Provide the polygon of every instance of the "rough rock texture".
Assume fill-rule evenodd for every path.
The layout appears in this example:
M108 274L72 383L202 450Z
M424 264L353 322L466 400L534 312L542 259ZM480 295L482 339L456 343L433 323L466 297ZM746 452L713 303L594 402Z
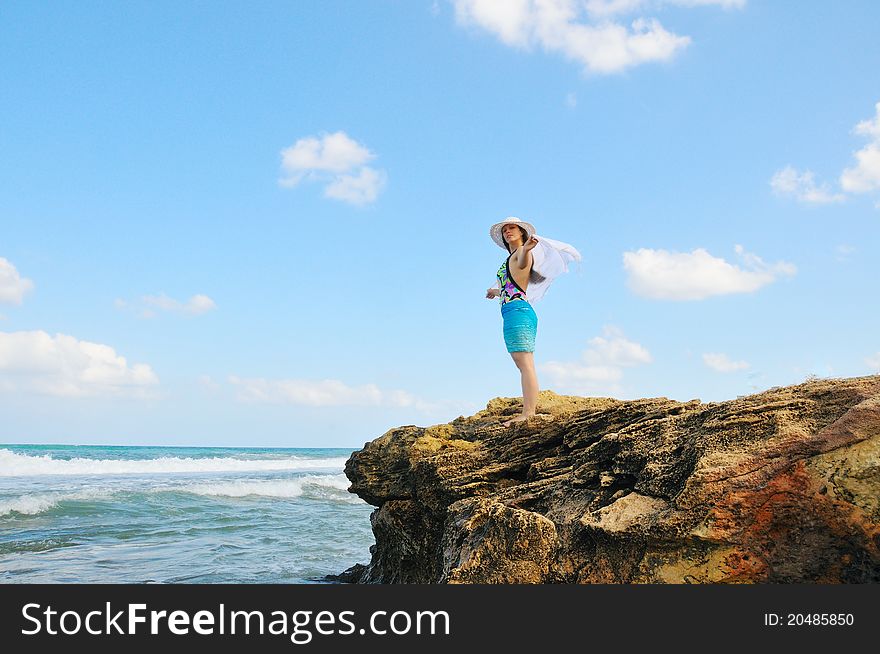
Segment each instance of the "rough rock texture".
M369 566L352 569L346 579L369 583L598 583L880 582L880 375L853 379L817 380L720 403L680 402L659 398L628 401L540 394L538 418L506 428L499 423L519 412L519 399L496 399L474 416L427 428L408 426L391 430L352 455L345 468L353 492L377 507L370 518L376 539Z

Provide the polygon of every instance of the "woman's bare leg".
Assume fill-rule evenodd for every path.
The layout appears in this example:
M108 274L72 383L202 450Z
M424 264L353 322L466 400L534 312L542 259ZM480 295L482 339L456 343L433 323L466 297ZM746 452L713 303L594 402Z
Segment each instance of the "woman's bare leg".
M508 426L514 422L523 421L536 414L537 400L539 388L534 363L534 356L532 352L514 352L510 354L521 373L521 381L523 397L523 409L521 415L505 422L503 426Z

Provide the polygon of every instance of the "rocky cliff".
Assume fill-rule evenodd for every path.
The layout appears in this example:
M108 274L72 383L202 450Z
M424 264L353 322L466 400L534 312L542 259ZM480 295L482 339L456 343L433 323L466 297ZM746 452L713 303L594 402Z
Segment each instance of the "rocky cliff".
M581 583L880 582L880 375L860 378L812 381L719 403L679 402L660 397L630 401L540 394L538 417L505 429L500 423L519 412L519 399L494 399L477 415L426 428L407 426L393 429L352 455L345 468L353 492L378 508L370 517L376 540L369 565L349 569L343 578L364 583Z

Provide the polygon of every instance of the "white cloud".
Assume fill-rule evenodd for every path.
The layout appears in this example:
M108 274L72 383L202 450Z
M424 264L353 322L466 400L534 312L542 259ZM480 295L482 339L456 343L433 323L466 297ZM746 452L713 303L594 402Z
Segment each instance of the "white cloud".
M353 140L340 130L332 134L325 135L320 138L308 137L299 140L292 146L282 150L282 168L289 174L283 183L295 186L306 174L315 171L324 171L338 173L346 172L364 164L375 157L367 148Z
M325 134L319 137L310 136L298 140L294 145L282 150L282 176L278 184L289 188L297 186L303 179L326 184L325 196L359 205L374 202L385 184L387 176L384 170L378 170L365 164L377 157L363 145L352 139L341 130L332 134Z
M686 7L709 6L718 6L724 9L739 9L745 7L747 0L664 0L669 4L677 5Z
M583 358L587 364L597 366L630 367L652 362L652 358L649 352L643 346L625 338L622 330L613 326L605 326L604 331L604 337L594 337L589 342L592 347L584 353Z
M590 347L582 353L581 362L567 362L549 361L539 366L541 372L549 378L552 386L559 391L586 394L619 394L622 390L620 384L623 378L624 368L647 364L652 361L652 357L645 347L627 339L621 330L614 326L606 326L603 331L604 335L592 338L589 342Z
M228 377L228 381L239 388L238 399L245 402L290 404L308 406L365 406L405 408L410 407L420 410L434 410L436 406L426 402L407 392L399 390L382 390L373 383L360 386L350 386L341 381L332 379L319 380L299 379L240 378L233 375Z
M663 2L647 2L643 0L590 0L586 3L575 0L454 0L456 20L461 25L479 28L491 33L508 46L530 50L537 46L548 52L557 52L582 65L586 71L597 73L614 73L647 62L668 60L691 42L690 37L670 33L655 19L638 16L627 26L611 21L612 17L621 14L633 14L649 7L675 4L687 7L712 4L727 7L740 7L745 4L739 0L667 0Z
M647 2L646 0L587 0L585 6L588 13L592 16L602 18L622 14L632 13L643 9Z
M205 391L211 394L216 394L221 390L221 385L217 382L209 375L201 375L198 379L198 383L201 388Z
M674 300L699 300L718 295L753 292L783 276L790 276L796 274L796 267L792 264L780 261L774 264L767 264L756 255L745 252L741 245L736 245L735 250L743 261L745 269L710 254L703 248L696 249L689 253L682 253L642 248L635 252L625 252L623 256L624 267L628 274L627 284L636 295L653 299Z
M157 296L143 296L143 301L146 305L151 306L164 311L180 313L191 315L201 315L216 308L216 303L208 296L201 294L192 295L185 303L181 302L167 296L164 293Z
M716 371L726 373L749 368L750 364L744 361L732 361L726 354L720 353L704 353L702 356L703 362L709 367Z
M880 350L875 355L867 357L865 361L869 368L875 371L880 372Z
M78 397L103 395L149 397L148 389L158 383L158 378L148 364L130 364L110 346L81 340L65 334L50 335L43 331L21 331L17 332L0 332L0 391L24 391L59 396Z
M550 52L558 52L582 65L586 71L598 73L614 73L645 62L667 60L690 43L690 38L675 35L665 30L656 19L636 18L629 27L605 21L595 25L580 21L581 5L575 0L511 0L503 3L492 0L455 0L456 19L460 24L478 27L490 32L507 45L527 49L539 46Z
M880 138L880 102L875 104L876 116L871 119L867 119L858 123L853 131L857 134L868 136L876 140Z
M114 305L117 309L124 310L129 309L136 312L143 318L152 318L156 316L156 311L161 311L191 316L202 315L217 308L216 303L208 296L201 294L192 295L186 302L177 301L161 292L157 295L146 295L141 297L140 305L132 304L120 298L114 299Z
M676 5L689 8L701 6L717 6L725 10L734 9L740 9L746 6L748 0L662 0L664 4Z
M824 203L840 201L846 197L846 193L853 194L868 193L880 190L880 101L875 106L875 117L860 122L854 127L853 133L868 138L868 143L854 154L856 162L854 166L844 169L840 175L838 180L843 193L832 193L826 183L816 187L811 171L800 173L790 165L775 173L770 184L777 193L794 196L802 202L815 203ZM874 206L880 210L880 200L875 200Z
M837 193L832 193L828 184L816 185L813 172L808 170L801 173L791 166L787 167L776 172L770 182L772 188L777 194L794 196L800 202L816 204L823 204L844 201L845 195Z
M738 9L746 6L746 0L621 0L587 0L585 4L587 11L592 15L598 17L606 17L614 15L631 13L650 8L658 8L664 5L672 5L690 8L701 6L718 6L724 9Z
M30 279L22 278L16 268L11 262L0 256L0 303L21 304L26 293L33 289L34 285Z
M325 196L358 205L364 205L374 202L385 185L387 177L384 171L378 170L368 167L363 167L358 175L340 175L325 187Z
M850 245L844 244L839 244L835 249L838 261L848 261L851 254L856 251L856 248Z
M867 136L870 140L866 146L854 154L858 163L855 167L845 169L841 175L840 180L841 185L844 190L855 193L862 193L880 189L880 101L875 106L876 114L875 118L859 122L853 131L857 134Z
M566 99L566 106L571 109L576 108L578 102L577 97L575 93L572 92L567 94Z

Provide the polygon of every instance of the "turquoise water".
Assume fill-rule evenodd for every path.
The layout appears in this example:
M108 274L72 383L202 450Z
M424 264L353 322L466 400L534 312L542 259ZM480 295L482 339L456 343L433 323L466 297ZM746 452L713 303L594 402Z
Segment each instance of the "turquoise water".
M349 483L341 470L352 449L184 448L40 445L0 445L0 583L316 583L359 562L367 563L373 538L368 520L372 508L347 490Z

